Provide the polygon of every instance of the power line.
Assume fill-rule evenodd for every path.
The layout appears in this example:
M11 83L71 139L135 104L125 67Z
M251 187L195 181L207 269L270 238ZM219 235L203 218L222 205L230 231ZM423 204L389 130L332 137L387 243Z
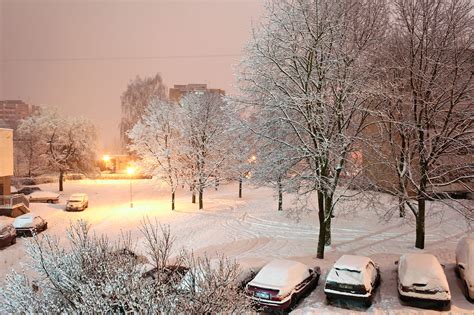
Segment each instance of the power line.
M217 58L240 57L243 55L237 54L208 54L206 55L179 55L157 56L126 57L119 57L121 56L113 57L87 57L53 58L16 58L2 59L0 63L6 63L39 62L66 62L99 61L121 61L144 60L158 60L181 59L194 59Z

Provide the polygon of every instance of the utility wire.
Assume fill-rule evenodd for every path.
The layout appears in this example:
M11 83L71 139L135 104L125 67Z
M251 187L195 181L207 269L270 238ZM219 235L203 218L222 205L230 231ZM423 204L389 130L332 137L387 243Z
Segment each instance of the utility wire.
M82 57L60 58L16 58L2 59L0 63L6 63L41 62L71 62L94 61L121 61L144 60L152 60L187 59L193 59L216 58L240 57L243 55L237 54L210 54L206 55L179 55L157 56L128 57Z

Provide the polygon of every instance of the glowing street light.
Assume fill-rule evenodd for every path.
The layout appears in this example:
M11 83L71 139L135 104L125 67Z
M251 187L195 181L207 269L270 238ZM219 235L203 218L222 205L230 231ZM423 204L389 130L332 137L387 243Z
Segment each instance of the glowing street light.
M132 185L132 176L135 172L135 169L132 167L128 167L127 170L128 175L129 173L130 179L130 208L133 208L133 202Z
M110 161L110 156L108 155L104 155L103 157L103 161L107 163L108 162Z

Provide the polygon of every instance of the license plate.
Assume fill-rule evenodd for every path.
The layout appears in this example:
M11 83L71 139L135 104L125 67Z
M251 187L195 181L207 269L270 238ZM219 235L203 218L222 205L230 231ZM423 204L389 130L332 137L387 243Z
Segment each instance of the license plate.
M255 296L259 298L268 299L270 299L270 295L268 293L262 292L255 292Z
M340 287L346 289L352 289L353 286L352 285L344 284L339 284Z

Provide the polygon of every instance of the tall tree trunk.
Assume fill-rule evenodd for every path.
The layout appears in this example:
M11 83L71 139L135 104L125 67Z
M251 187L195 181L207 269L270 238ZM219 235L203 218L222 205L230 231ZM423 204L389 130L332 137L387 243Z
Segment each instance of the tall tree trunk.
M199 210L202 210L203 208L203 189L201 185L199 188Z
M192 203L195 204L196 202L196 195L195 190L196 186L194 180L190 187L190 189L192 193Z
M423 249L424 249L425 237L425 200L423 196L422 198L418 200L418 214L416 218L416 248Z
M405 204L404 199L403 197L399 197L399 217L401 218L405 217Z
M175 193L173 190L171 198L172 200L171 199L172 203L172 211L176 210L175 209Z
M240 175L239 180L239 198L242 198L242 178Z
M283 199L282 201L283 196L282 191L282 184L281 177L278 177L278 211L282 211L282 205Z
M333 201L332 194L330 195L326 195L325 198L325 219L326 217L325 226L325 245L327 246L331 245L331 229L332 209L332 199Z
M319 191L318 192L318 207L319 227L320 225L319 232L318 244L317 253L317 258L322 259L324 259L325 235L326 228L325 227L325 219L324 202L324 198L323 194Z
M60 171L59 178L59 191L63 191L63 186L64 172L62 171Z
M420 187L418 193L417 199L418 207L418 214L416 218L416 243L415 247L420 249L424 249L425 239L425 218L426 202L425 198L426 194L426 188L428 180L427 167L425 163L420 163L421 178L420 183Z

